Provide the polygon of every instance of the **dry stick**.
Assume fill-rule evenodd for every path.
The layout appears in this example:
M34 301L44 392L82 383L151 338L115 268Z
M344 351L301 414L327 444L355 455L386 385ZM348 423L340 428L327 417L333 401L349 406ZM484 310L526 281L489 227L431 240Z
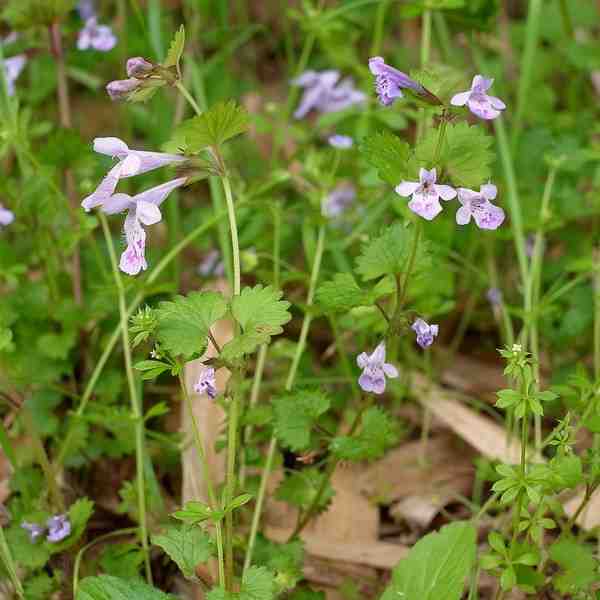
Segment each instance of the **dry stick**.
M66 68L62 43L62 37L59 22L54 22L49 29L51 50L56 62L57 70L57 89L60 123L62 127L68 129L72 129L72 121ZM74 299L77 304L82 304L83 295L82 290L79 243L76 243L73 250L72 265L72 282ZM65 169L64 175L67 194L73 223L77 225L77 194L73 175L70 169Z
M144 458L144 430L145 426L136 386L132 363L131 350L128 332L128 315L124 288L118 265L111 235L106 217L103 213L98 212L105 237L118 294L121 332L125 365L128 384L132 416L135 424L136 468L137 492L140 534L145 566L147 583L152 583L152 575L149 552L145 489Z
M285 384L285 391L289 392L293 388L300 360L304 351L312 317L310 311L313 303L323 255L325 242L325 225L321 225L319 229L316 249L313 262L304 318L296 349ZM266 492L266 488L271 471L278 440L272 435L270 442L265 465L261 477L260 485L253 516L244 565L244 574L250 566L252 561L252 556Z

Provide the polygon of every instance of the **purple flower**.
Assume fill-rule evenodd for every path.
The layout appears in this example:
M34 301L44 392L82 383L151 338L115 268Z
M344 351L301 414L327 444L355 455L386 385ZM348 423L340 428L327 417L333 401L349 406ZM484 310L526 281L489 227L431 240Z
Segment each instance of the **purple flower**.
M437 177L437 173L435 168L428 171L422 167L419 172L419 182L402 181L395 189L398 194L405 197L412 196L411 201L408 206L413 212L430 221L442 211L442 207L439 201L440 198L447 201L455 197L457 194L456 190L450 186L436 184Z
M24 521L21 523L21 527L27 531L29 535L31 542L35 542L45 533L45 528L41 525Z
M416 334L416 340L419 346L424 349L432 345L434 338L438 335L439 327L437 324L428 325L422 318L417 318L411 327Z
M471 89L465 92L459 93L453 96L450 103L455 106L463 106L466 104L471 112L478 117L484 119L489 120L497 118L506 107L503 101L496 97L490 96L486 93L492 85L495 80L486 78L481 75L476 75L473 79Z
M338 83L341 74L335 70L327 70L319 72L310 70L291 81L293 85L304 88L304 92L299 105L294 114L295 119L302 119L313 109L319 112L326 113L341 111L354 105L363 103L366 99L365 94L355 89L353 81L347 78Z
M95 15L95 5L94 0L80 0L78 3L77 9L82 20L86 21Z
M496 287L493 287L487 290L486 296L491 305L495 307L501 305L503 301L503 297L502 293L500 289Z
M122 80L115 80L108 83L106 87L107 92L111 100L115 101L125 99L142 84L141 80L133 78Z
M119 265L120 270L131 276L135 276L141 271L147 269L147 262L145 258L145 248L146 234L140 222L129 213L125 220L124 227L127 246L121 255Z
M15 82L24 68L27 62L27 58L23 53L12 57L4 59L4 69L7 86L8 95L11 96L15 94Z
M354 201L356 198L356 191L353 185L347 184L340 184L328 194L324 201L322 211L324 216L331 218L340 216Z
M427 95L428 93L423 86L404 73L386 64L382 57L377 56L369 59L369 69L375 77L375 89L381 104L385 106L391 105L398 98L403 98L402 89L411 89L419 95Z
M67 515L65 514L54 516L48 519L47 524L48 532L47 537L47 541L54 543L61 541L70 535L71 531L71 525Z
M0 226L6 226L10 224L14 221L15 217L14 213L0 204Z
M79 50L86 50L91 48L101 52L107 52L113 49L117 42L117 39L110 27L105 25L98 25L97 16L91 16L86 20L85 25L78 35L77 46Z
M143 76L149 73L154 69L154 65L148 61L141 57L133 57L128 59L126 65L126 69L128 77L138 77Z
M385 391L386 383L386 377L391 378L396 378L399 374L395 366L385 362L385 357L386 351L384 342L381 342L375 349L371 355L364 352L357 356L357 364L363 371L358 380L359 386L366 392L371 392L377 394L381 394Z
M95 138L93 147L96 152L116 158L120 161L109 171L96 190L82 201L82 207L87 211L106 202L116 189L119 179L130 177L156 169L166 165L183 162L186 158L178 155L155 152L132 150L120 139L112 137L105 138Z
M328 140L328 144L337 149L348 149L352 147L354 142L352 137L343 135L336 134L329 137Z
M146 269L145 249L146 233L141 225L151 225L159 222L162 218L159 206L173 190L185 183L188 178L182 177L160 185L133 196L122 193L115 194L106 199L100 209L107 214L115 214L127 210L128 213L124 223L124 229L127 246L120 259L120 269L127 274L133 276Z
M497 187L492 184L485 184L480 187L479 192L464 188L458 188L458 199L462 206L458 210L456 214L456 220L457 224L462 225L468 224L472 216L478 227L484 229L495 230L503 223L505 216L504 211L500 208L489 202L497 197Z
M217 394L215 374L215 369L211 367L205 367L201 372L199 377L193 388L196 393L201 394L207 394L209 398L214 399Z
M220 253L217 249L213 249L207 254L197 268L198 273L202 276L207 277L213 274L217 276L222 276L224 273L224 264Z

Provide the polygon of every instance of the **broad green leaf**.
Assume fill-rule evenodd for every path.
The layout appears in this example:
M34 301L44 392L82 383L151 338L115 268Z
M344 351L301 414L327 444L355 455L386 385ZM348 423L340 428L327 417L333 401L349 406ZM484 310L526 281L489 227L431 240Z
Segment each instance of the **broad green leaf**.
M377 169L380 178L390 185L395 186L408 176L407 165L410 154L410 148L408 144L395 135L388 132L379 132L364 140L360 147L361 152L369 164Z
M57 581L45 573L41 573L41 574L28 578L24 584L25 600L46 600L51 597L52 593L57 586Z
M415 233L414 227L406 227L400 223L398 223L389 227L379 236L370 241L363 247L361 255L357 259L357 272L362 276L363 280L368 281L386 275L393 275L403 273L408 266ZM427 243L423 240L419 241L412 271L414 275L425 266L427 258Z
M189 501L178 511L172 513L172 517L190 524L199 523L208 519L212 519L215 512L207 505L201 502L195 501ZM220 516L223 511L218 511Z
M182 24L179 29L175 34L164 62L163 66L167 68L178 65L185 47L185 29Z
M221 102L202 114L182 123L173 136L188 154L194 154L208 147L219 146L228 140L247 131L249 122L248 115L245 109L232 100L225 102Z
M469 522L456 522L442 528L439 532L430 533L415 544L406 558L400 561L393 571L392 583L383 594L380 600L441 600L458 600L462 597L465 581L475 558L476 548L476 528Z
M323 473L314 467L310 467L297 471L293 472L282 481L276 491L275 497L292 505L305 509L312 504L323 481ZM333 496L335 492L328 482L325 491L321 496L319 507L321 509L325 508Z
M597 574L598 565L593 556L593 551L590 546L579 543L574 539L564 537L550 546L549 553L550 558L562 568L562 572L553 578L553 586L562 594L571 594L575 592L588 590L591 584L598 581Z
M456 187L465 187L479 190L479 186L487 182L491 176L491 165L494 159L494 155L491 149L493 138L485 133L484 127L470 126L465 122L455 124L451 123L447 125L445 139L439 152L439 156L436 161L439 134L437 129L430 129L415 150L415 160L411 177L417 177L419 167L430 168L436 166L439 182L451 184Z
M398 441L397 427L384 411L377 407L370 407L362 417L360 428L354 436L342 436L334 438L329 446L331 451L338 459L355 461L372 460L379 458Z
M208 561L213 554L213 546L212 541L208 534L197 526L184 524L178 527L172 526L168 527L164 533L159 535L155 535L151 538L153 544L162 548L167 555L177 564L180 570L187 579L195 579L195 569L201 563Z
M220 587L215 588L206 595L207 600L273 600L275 597L275 583L273 575L270 571L263 567L252 566L244 575L239 592L228 592Z
M266 567L274 573L277 586L279 592L285 591L294 588L303 577L302 569L304 557L303 541L297 539L291 542L283 544L272 542L260 534L257 538L253 557L255 564Z
M279 396L273 400L274 416L274 431L277 438L283 446L288 447L295 451L303 450L309 447L311 442L311 431L318 418L330 408L330 399L324 392L314 389L305 389L296 391Z
M316 296L317 303L322 307L325 312L346 312L358 306L367 306L373 303L372 295L359 287L354 278L350 273L339 273L334 276L333 280L325 283L320 286L317 291Z
M172 301L160 303L154 314L157 320L156 335L164 350L176 356L180 355L187 358L203 353L206 347L208 331L212 325L227 313L227 303L221 294L214 292L192 292L186 296L178 296Z
M252 352L261 344L268 343L273 335L277 335L283 331L282 326L292 318L288 310L290 304L286 301L280 300L282 293L269 286L264 287L260 284L252 288L247 287L242 290L240 295L233 298L231 304L231 310L234 318L240 325L242 332L223 347L222 357L230 360Z
M101 576L87 577L80 582L75 600L175 600L175 597L167 594L137 579L123 579L108 575L99 575Z

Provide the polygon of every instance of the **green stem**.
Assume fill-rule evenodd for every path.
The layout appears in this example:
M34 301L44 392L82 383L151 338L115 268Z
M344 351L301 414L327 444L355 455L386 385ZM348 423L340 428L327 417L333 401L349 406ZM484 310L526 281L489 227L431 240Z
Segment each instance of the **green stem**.
M422 15L421 37L420 56L420 63L422 69L426 67L430 60L432 20L432 11L429 9L425 9ZM427 128L427 114L425 108L419 108L419 118L417 130L417 140L421 140L424 135Z
M203 477L205 482L211 509L216 510L220 507L217 499L209 465L207 460L203 438L193 408L192 401L187 389L183 375L183 369L180 368L178 378L181 390L192 425L192 430L194 443L203 471ZM217 545L217 550L219 574L219 584L224 587L226 581L225 574L225 568L222 526L220 521L215 522L215 534Z
M81 548L77 553L73 569L73 598L77 598L77 594L79 581L79 572L84 553L97 544L112 538L136 533L138 531L138 527L130 527L132 528L119 529L100 536L96 538Z
M62 443L59 447L54 464L55 473L60 469L69 450L75 433L75 425L84 412L107 362L113 351L120 334L121 329L119 324L113 331L107 342L103 352L98 360L86 386L75 414L75 419L69 427ZM142 302L150 287L155 283L166 268L172 261L177 256L195 239L212 228L222 219L227 216L227 212L221 212L197 227L166 253L149 275L147 280L143 284L143 290L136 295L126 310L128 319Z
M510 220L517 256L522 284L525 286L528 278L528 271L525 236L522 218L520 202L512 158L504 124L503 117L499 117L493 121L496 134L500 156L505 176L508 189L508 199L510 215Z
M193 97L181 82L182 81L177 81L175 86L178 90L189 103L197 114L199 117L202 113L202 111L197 103Z
M539 391L539 352L540 354L537 307L539 301L541 282L541 275L544 241L544 225L549 215L549 205L556 175L557 167L553 167L549 172L544 189L540 211L540 225L536 233L531 264L526 283L524 306L525 318L525 325L524 344L528 343L533 359L534 383L535 389ZM535 445L537 450L541 449L542 437L541 418L537 413L534 417L535 435Z
M305 348L308 333L312 317L310 312L317 286L325 244L326 231L325 225L321 225L319 229L316 248L311 271L311 275L306 304L306 309L299 338L285 384L285 391L291 391L295 381L299 363ZM254 547L265 497L266 489L272 466L277 444L274 434L270 441L266 462L262 472L258 495L256 501L244 564L244 571L248 569L251 564Z
M234 274L233 291L234 297L240 294L241 283L240 260L240 254L236 219L235 208L232 194L230 181L228 175L223 175L221 178L226 200L230 228L231 242L233 258L233 270Z
M380 54L385 24L385 14L389 4L389 0L381 0L378 5L375 19L374 32L370 52L370 56L376 56Z
M573 24L567 3L567 0L559 0L559 5L564 29L566 34L569 38L574 39L575 37L575 32Z
M238 425L239 415L239 400L235 391L231 400L228 413L228 439L227 458L226 481L224 502L224 506L228 506L234 498L236 490L236 481L235 468L237 448ZM233 539L234 535L233 522L233 511L228 511L225 517L225 538L226 542L225 555L226 573L225 586L229 591L233 591L234 562L233 551Z
M24 600L25 598L24 590L16 570L16 566L13 559L4 534L4 528L0 526L0 556L19 599Z
M521 130L524 111L529 100L528 96L530 91L533 73L535 68L535 57L539 36L539 27L543 1L541 0L530 0L526 28L525 45L521 64L517 100L517 105L512 130L511 140L514 148Z
M145 564L147 582L152 585L152 575L149 550L145 490L144 455L144 430L145 426L133 370L128 329L128 313L127 309L125 291L119 269L111 235L106 217L102 212L98 212L109 253L115 283L117 288L120 318L120 325L126 374L128 383L132 417L134 422L135 430L136 462L136 474L140 535Z

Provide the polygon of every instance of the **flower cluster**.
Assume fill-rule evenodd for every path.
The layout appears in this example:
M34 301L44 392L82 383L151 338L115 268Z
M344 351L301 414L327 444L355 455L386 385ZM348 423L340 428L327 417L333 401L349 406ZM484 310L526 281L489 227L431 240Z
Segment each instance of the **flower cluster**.
M77 46L79 50L84 50L93 49L102 52L107 52L113 49L117 43L117 39L111 28L106 25L99 25L97 17L94 15L86 19L84 27L80 31L78 35Z
M6 208L0 203L0 228L7 225L11 224L14 220L15 216L13 212Z
M199 394L206 394L209 398L214 399L217 395L215 369L212 367L204 367L197 381L193 387L194 391Z
M437 173L435 168L428 170L421 167L418 182L402 181L395 189L399 195L412 198L408 206L415 213L428 220L434 219L442 210L440 199L447 201L457 197L461 205L456 214L456 223L460 225L468 224L472 217L479 228L492 230L497 229L503 222L505 217L504 210L490 202L497 196L497 189L495 185L489 184L482 185L479 192L465 188L454 188L448 185L437 184Z
M341 183L332 190L324 199L322 207L322 213L325 217L332 218L338 217L350 207L354 202L356 198L356 190L353 185L346 183Z
M346 78L339 82L341 74L335 70L328 70L319 72L310 70L291 81L293 85L304 88L304 92L299 105L294 114L295 119L302 119L312 110L323 113L337 112L358 104L363 104L366 100L366 95L355 88L352 78Z
M478 192L467 188L454 188L449 185L437 183L437 171L434 167L430 169L421 168L419 172L419 181L402 181L395 189L399 195L412 198L408 206L415 213L427 220L433 220L442 210L440 199L447 201L457 197L461 206L456 212L456 223L460 225L468 224L472 217L479 228L495 230L503 223L505 216L503 209L491 203L497 196L497 188L490 183L482 185ZM402 89L409 90L426 99L434 96L420 84L402 72L386 64L381 56L369 59L369 68L375 76L375 88L381 104L388 107L397 99L403 97ZM483 119L495 119L506 106L501 100L486 93L494 81L477 74L473 80L471 89L454 95L450 103L455 106L468 106L472 113Z
M98 206L106 214L113 214L128 211L124 223L124 230L127 246L120 259L120 269L130 275L136 275L147 268L145 253L146 234L143 225L147 226L159 222L162 218L159 206L173 190L185 184L187 177L181 177L152 188L134 196L121 193L114 193L120 179L135 176L171 164L179 164L187 159L182 156L163 153L132 150L120 139L110 137L106 138L96 138L93 145L94 151L118 159L117 165L113 166L95 191L82 201L82 207L87 211Z
M141 57L132 57L127 60L126 66L126 70L128 78L123 80L115 80L108 83L106 89L109 96L112 100L122 100L126 99L135 91L143 85L145 80L150 77L156 67L157 66Z
M398 371L394 365L385 362L386 356L385 342L381 342L370 355L365 352L363 352L357 356L357 364L363 371L358 380L359 386L366 392L371 392L378 395L384 393L386 385L386 378L395 378L399 376Z
M421 318L417 318L411 327L416 334L416 339L417 343L421 348L425 349L433 344L433 342L439 331L439 326L436 324L429 324Z
M22 522L21 527L27 531L32 542L35 542L45 534L47 542L57 543L68 537L71 533L71 524L66 514L61 514L50 517L44 526L38 523Z

